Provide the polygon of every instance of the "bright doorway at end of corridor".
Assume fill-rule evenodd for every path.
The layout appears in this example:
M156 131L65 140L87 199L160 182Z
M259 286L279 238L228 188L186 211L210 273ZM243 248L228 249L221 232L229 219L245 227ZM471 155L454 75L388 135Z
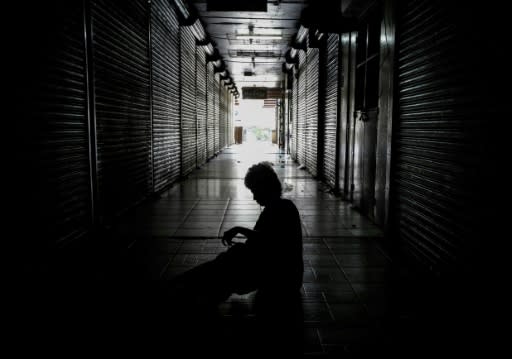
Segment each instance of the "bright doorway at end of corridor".
M245 148L257 150L263 147L277 149L276 101L268 100L242 99L239 104L234 106L234 115L235 137L236 143L243 143Z

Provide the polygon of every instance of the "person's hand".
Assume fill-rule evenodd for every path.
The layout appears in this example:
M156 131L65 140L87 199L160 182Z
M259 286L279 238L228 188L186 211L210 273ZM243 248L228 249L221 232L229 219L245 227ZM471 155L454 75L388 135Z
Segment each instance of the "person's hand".
M222 244L225 246L230 246L234 243L232 241L234 237L238 234L238 230L237 227L234 227L224 232L222 240Z

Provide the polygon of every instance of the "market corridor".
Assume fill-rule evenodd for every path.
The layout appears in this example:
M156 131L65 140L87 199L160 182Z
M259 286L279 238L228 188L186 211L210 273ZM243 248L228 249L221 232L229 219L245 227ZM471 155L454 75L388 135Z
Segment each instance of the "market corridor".
M220 240L225 230L236 225L252 228L261 210L243 183L243 178L248 167L259 161L270 161L283 183L284 196L294 201L301 215L304 240L304 280L301 302L301 338L295 338L295 348L283 349L291 354L298 349L306 355L359 355L382 350L384 345L390 345L395 353L411 344L403 333L394 338L389 326L407 326L411 309L405 303L419 299L414 297L417 284L390 259L382 245L383 235L379 229L345 202L330 193L327 188L272 145L260 144L254 147L247 145L233 145L157 198L144 204L125 216L114 231L119 240L126 244L126 252L123 256L125 268L115 271L132 283L134 278L141 284L153 280L164 288L168 280L201 263L209 260L225 249ZM179 343L183 343L183 332L189 333L185 346L192 353L198 350L223 353L249 348L254 328L254 292L244 296L234 295L215 309L215 320L196 318L203 308L197 308L194 313L182 314L190 318L185 325L189 329L174 328L180 335ZM169 313L180 312L181 308L169 308L171 302L163 302L159 310ZM166 325L172 328L176 323L170 313ZM176 350L176 344L171 337L163 340ZM393 322L399 319L404 323Z

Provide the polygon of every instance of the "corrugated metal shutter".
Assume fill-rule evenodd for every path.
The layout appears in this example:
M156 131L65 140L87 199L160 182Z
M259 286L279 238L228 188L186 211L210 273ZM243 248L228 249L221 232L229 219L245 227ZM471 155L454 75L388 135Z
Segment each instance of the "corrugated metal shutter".
M220 115L221 117L220 104L221 100L220 99L220 75L215 73L214 78L214 152L217 153L220 151Z
M21 72L5 67L15 75L15 88L6 87L11 93L17 91L19 85L20 107L10 102L8 107L14 109L10 118L4 114L4 120L19 127L14 135L4 128L4 143L15 145L6 154L8 159L15 158L14 168L4 166L5 176L16 179L15 188L21 192L7 193L7 199L11 193L17 202L15 208L8 208L8 218L19 220L22 227L14 228L18 233L12 234L16 239L16 245L27 246L27 253L19 253L28 256L28 251L36 251L40 248L63 244L81 237L88 232L92 223L89 160L84 25L83 5L76 1L69 1L50 12L46 5L35 4L23 17L24 21L21 37L16 39L20 51L11 53L16 56L15 69L18 65ZM15 139L17 143L9 143L10 138ZM37 252L37 256L44 256L43 252Z
M464 64L471 60L469 48L461 48L452 17L446 11L444 2L416 1L410 3L404 2L400 8L398 21L400 38L398 53L399 117L393 126L393 165L392 172L393 223L403 246L428 268L440 272L455 265L461 258L461 248L470 240L475 223L472 213L476 210L473 206L479 190L475 183L476 171L481 165L480 144L476 138L477 126L483 120L479 115L477 92L470 85L475 68L464 70Z
M93 0L91 4L92 33L96 114L97 120L98 184L99 198L104 217L112 217L145 198L152 189L150 98L150 85L147 1L116 2L115 5L108 1Z
M215 98L216 100L215 91L215 83L214 66L212 62L209 62L206 69L207 73L207 160L213 157L215 153Z
M181 118L182 124L181 128L182 132L182 176L190 173L196 166L196 148L197 138L196 133L197 129L196 118L196 103L195 74L196 69L195 54L195 39L189 27L181 27L181 42L180 40L181 54L180 58L181 64Z
M307 112L306 103L307 73L306 54L304 51L299 51L299 65L298 88L297 111L297 134L296 138L297 144L297 157L299 164L306 166L306 110Z
M179 26L177 14L173 6L167 0L157 0L152 2L152 38L151 42L152 48L152 104L153 126L153 156L154 190L158 191L173 183L179 177L181 169L180 116L180 97L179 78L180 74L179 33Z
M306 116L306 166L311 174L315 177L317 174L318 138L318 124L319 82L319 48L310 48L308 42L307 57L307 71Z
M196 109L197 123L197 167L205 163L207 159L207 94L206 92L207 88L206 55L204 50L200 47L196 47L196 97L197 105Z
M230 146L234 144L235 143L234 134L234 118L233 114L234 108L233 101L234 103L233 97L228 90L228 102L229 109L228 107L229 120L228 118L229 123L228 142Z
M333 188L337 187L338 169L337 165L339 149L337 147L337 134L338 130L337 126L339 113L338 97L339 93L338 73L339 69L339 46L340 36L337 34L328 34L327 40L326 83L325 117L324 138L324 147L323 176L326 182Z
M226 145L226 138L227 124L227 120L226 91L224 86L221 86L220 91L220 127L219 136L220 146L219 144L221 151Z
M294 74L290 101L291 121L292 127L290 131L292 135L291 140L291 155L293 160L298 161L297 148L298 141L297 140L297 130L298 126L297 121L297 110L298 100L297 102L298 94L298 80ZM295 69L294 72L295 74Z
M226 122L225 127L226 125L225 134L225 146L227 147L231 145L230 141L230 137L231 121L230 122L231 116L230 95L227 89L225 89L225 104L226 118Z

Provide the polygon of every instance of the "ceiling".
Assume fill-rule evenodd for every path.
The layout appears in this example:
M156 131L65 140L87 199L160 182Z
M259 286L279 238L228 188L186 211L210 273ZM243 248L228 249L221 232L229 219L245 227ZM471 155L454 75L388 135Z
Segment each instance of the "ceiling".
M230 9L237 7L236 11L210 11L213 7L212 3L208 4L208 0L192 0L191 2L196 7L210 37L214 43L240 92L243 87L251 86L264 87L280 87L282 78L282 66L285 54L289 47L298 29L301 12L308 4L309 0L266 0L266 11L240 11L240 7L250 5L250 1L244 0L232 1Z

